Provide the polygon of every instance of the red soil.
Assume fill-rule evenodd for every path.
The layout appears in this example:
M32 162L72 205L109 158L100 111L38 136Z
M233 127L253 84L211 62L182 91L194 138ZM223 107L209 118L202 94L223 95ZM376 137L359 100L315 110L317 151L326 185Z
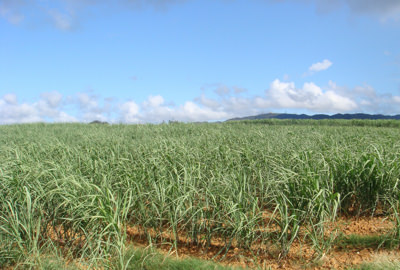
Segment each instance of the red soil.
M169 233L162 234L164 244L154 244L162 253L183 258L189 256L209 260L213 258L222 264L234 266L251 267L262 266L266 268L277 269L345 269L349 267L358 265L363 262L370 262L376 260L378 256L393 257L400 257L400 250L378 250L371 248L337 247L333 247L332 250L317 262L313 262L315 255L310 246L304 244L294 243L287 257L280 260L279 251L277 248L269 247L255 246L250 250L244 250L236 247L234 243L225 256L217 255L225 243L220 239L213 240L210 247L206 250L200 246L191 245L185 237L179 237L178 246L178 252L173 247L172 242L173 236ZM335 224L339 232L345 236L352 235L369 236L387 234L393 227L393 223L385 217L361 217L359 218L340 218ZM145 247L148 243L143 234L136 228L130 226L127 230L128 240L137 246ZM156 235L153 231L151 234Z

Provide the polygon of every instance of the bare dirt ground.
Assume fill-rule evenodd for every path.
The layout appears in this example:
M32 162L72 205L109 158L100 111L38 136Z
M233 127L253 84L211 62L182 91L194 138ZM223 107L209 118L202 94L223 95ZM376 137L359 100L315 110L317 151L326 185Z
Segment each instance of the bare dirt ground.
M315 262L315 255L311 248L304 244L294 242L288 255L285 259L279 259L279 250L272 247L264 247L258 246L251 249L253 250L243 250L233 245L225 255L216 255L224 245L223 241L217 239L213 241L211 245L207 250L198 246L191 245L186 238L179 237L178 246L178 253L171 243L173 238L170 233L163 233L163 238L162 244L155 245L161 253L182 258L189 256L208 260L212 259L224 265L253 268L259 266L266 269L298 269L345 269L356 266L364 262L369 262L376 261L379 257L392 258L400 258L400 250L396 249L392 250L386 250L383 248L360 247L336 245L322 258ZM344 236L356 235L363 236L377 236L387 234L393 227L393 223L385 217L361 217L357 218L341 218L335 223L335 227L338 228L338 232ZM138 246L146 247L148 243L141 232L136 228L131 227L127 229L128 236L128 240Z

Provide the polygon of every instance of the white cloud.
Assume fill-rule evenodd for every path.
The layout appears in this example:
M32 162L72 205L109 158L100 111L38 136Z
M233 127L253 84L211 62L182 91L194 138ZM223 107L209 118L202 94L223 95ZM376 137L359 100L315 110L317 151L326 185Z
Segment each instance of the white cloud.
M365 96L371 98L375 98L377 94L376 93L373 87L369 85L365 85L361 86L358 86L354 87L354 92L355 96Z
M202 106L192 101L187 101L181 106L171 109L169 115L170 119L162 119L165 120L173 120L189 122L203 121L207 121L222 120L227 118L229 114L226 112L212 109L208 107Z
M50 121L61 122L74 122L79 121L62 110L61 104L62 102L62 95L55 91L53 92L41 94L41 98L37 102L29 103L19 103L16 95L11 93L3 96L0 100L0 124L22 123Z
M309 71L312 72L317 72L325 70L329 68L332 64L332 62L327 59L326 59L321 62L318 62L313 64L309 67Z
M18 97L14 94L7 94L3 96L3 100L7 103L12 105L16 105L18 103L17 98Z
M338 86L335 82L330 81L328 85L327 90L332 91L341 95L349 98L358 104L360 112L372 113L391 114L399 114L399 105L397 102L399 96L394 96L390 94L381 94L377 93L375 89L371 86L366 84L357 86L352 88L349 88L345 86Z
M120 115L119 120L128 123L144 123L148 122L159 123L165 121L200 121L221 120L226 119L229 115L227 112L218 110L218 108L212 108L213 105L218 106L217 102L204 97L195 99L195 101L186 101L183 105L177 106L166 104L163 97L158 95L159 96L149 96L149 98L140 105L133 101L129 101L124 103L119 106L119 111ZM202 104L204 101L206 105ZM206 99L209 103L205 102Z
M293 82L281 82L280 80L276 79L271 83L270 88L267 92L267 96L269 96L268 102L275 101L275 106L282 107L295 107L296 102L295 101L291 96L296 96L296 92L295 85Z
M108 121L113 110L115 110L113 100L108 98L104 98L100 103L99 101L99 97L95 95L86 93L77 93L77 99L72 100L73 105L78 105L80 112L82 121L88 122L96 120L101 121Z
M336 93L332 91L326 91L324 95L320 96L321 97L317 99L316 104L310 109L317 111L321 111L326 110L326 111L335 113L336 112L344 112L357 110L359 106L356 103L356 102L347 97L341 96Z
M42 99L47 103L50 107L55 108L59 106L62 100L62 94L59 93L55 91L51 92L46 92L41 94Z
M343 112L356 110L358 106L355 101L348 97L339 94L334 91L330 90L324 92L320 87L311 82L309 83L305 83L302 88L296 88L294 82L281 82L278 78L271 83L271 84L266 93L267 98L258 98L257 101L258 106L274 108L282 108L305 109L316 112Z
M164 104L164 98L162 96L158 95L154 96L149 96L148 100L144 102L144 106L147 107L152 108L162 106L160 105Z
M306 111L310 113L322 113L357 112L391 114L399 114L400 96L388 94L378 94L372 86L362 85L351 88L344 86L338 86L335 82L329 81L327 86L320 86L312 82L305 83L300 87L296 87L295 82L286 82L276 79L270 85L264 95L256 96L237 94L232 91L228 94L209 98L203 90L201 95L191 100L186 101L179 105L175 105L170 102L166 102L164 97L157 95L150 96L144 101L138 104L135 100L121 101L111 98L103 98L87 93L79 93L73 96L64 97L57 91L42 93L37 101L19 103L17 95L10 93L0 98L0 123L4 124L46 121L47 122L88 122L96 120L111 122L134 123L158 123L171 120L176 121L217 121L242 116L254 115L272 111L293 110Z
M206 107L216 110L217 109L221 106L220 102L217 102L219 101L206 97L203 93L201 96L195 99L195 101Z
M38 122L43 120L38 114L36 110L32 105L26 104L10 104L6 102L2 99L0 102L0 123L5 124L19 123L23 123Z
M244 96L241 94L247 92L247 89L239 87L234 86L232 87L224 86L224 88L230 90L219 96L216 99L208 97L202 92L201 96L194 99L194 102L209 109L211 109L217 112L224 112L228 115L233 117L239 114L240 115L253 114L256 110L253 105L253 98ZM222 89L219 85L218 87L214 92L218 89Z
M54 122L63 123L68 123L79 122L77 118L70 115L62 111L60 111L57 115L52 118L52 119Z
M229 98L222 101L222 106L221 110L222 110L233 116L242 115L242 116L255 114L258 113L257 107L254 105L255 99L256 98L242 97L229 97Z
M119 119L123 122L128 123L138 123L140 122L139 115L139 106L133 101L129 101L120 105L119 110L120 108L120 112L121 118Z
M96 99L97 98L93 96L89 96L87 93L78 93L78 98L80 106L84 108L94 108L98 106Z

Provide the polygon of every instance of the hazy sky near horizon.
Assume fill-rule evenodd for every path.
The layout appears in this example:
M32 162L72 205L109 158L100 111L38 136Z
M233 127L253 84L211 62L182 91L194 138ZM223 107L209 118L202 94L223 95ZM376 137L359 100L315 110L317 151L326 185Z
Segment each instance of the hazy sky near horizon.
M235 117L272 112L305 113L365 113L400 114L400 0L128 0L0 0L0 124L35 122L86 122L96 120L129 123L159 122L171 120L184 121L216 121Z

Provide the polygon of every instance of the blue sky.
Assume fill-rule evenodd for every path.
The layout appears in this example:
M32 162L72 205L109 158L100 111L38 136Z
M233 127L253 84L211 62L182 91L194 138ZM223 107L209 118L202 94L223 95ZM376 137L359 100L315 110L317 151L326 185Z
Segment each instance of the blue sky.
M86 122L96 120L129 123L159 122L171 120L186 121L213 121L268 112L315 113L351 113L355 112L393 114L400 114L400 0L153 0L0 0L0 124L46 121L51 122Z

